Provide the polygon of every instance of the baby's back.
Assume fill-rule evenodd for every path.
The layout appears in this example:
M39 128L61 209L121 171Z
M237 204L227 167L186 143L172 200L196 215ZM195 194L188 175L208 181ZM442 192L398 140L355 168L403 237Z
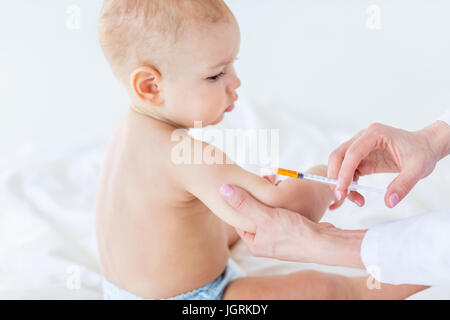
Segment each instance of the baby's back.
M129 111L111 140L106 153L99 184L96 205L96 227L102 273L106 279L124 289L144 298L165 298L177 295L200 287L215 279L225 268L229 255L224 225L206 206L183 189L175 176L171 172L171 135L173 127L154 119Z

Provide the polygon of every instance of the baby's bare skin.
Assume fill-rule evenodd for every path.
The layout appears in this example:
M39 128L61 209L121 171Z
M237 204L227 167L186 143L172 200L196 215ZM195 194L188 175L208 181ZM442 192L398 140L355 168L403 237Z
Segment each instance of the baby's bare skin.
M230 236L236 238L228 227L199 200L181 188L174 182L170 169L170 138L173 128L167 124L129 110L108 146L99 186L97 205L97 230L102 272L106 279L139 296L150 298L165 298L183 293L202 286L210 282L223 272L229 257L228 242Z

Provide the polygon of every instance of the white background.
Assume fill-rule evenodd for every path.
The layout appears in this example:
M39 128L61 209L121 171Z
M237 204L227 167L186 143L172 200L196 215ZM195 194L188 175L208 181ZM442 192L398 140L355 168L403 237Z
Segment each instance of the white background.
M274 112L288 112L293 108L297 109L295 114L316 125L356 130L376 121L413 130L431 122L450 106L450 2L445 0L421 1L414 0L378 1L352 0L341 1L259 0L227 0L241 25L242 39L240 58L237 67L243 83L240 93L253 103L272 107ZM109 136L127 107L127 96L108 68L97 42L97 22L102 0L19 0L0 1L0 154L37 144L66 141L83 137ZM67 10L71 4L81 8L81 30L71 30L66 25L69 18ZM381 29L374 30L367 27L369 5L377 5L381 11Z

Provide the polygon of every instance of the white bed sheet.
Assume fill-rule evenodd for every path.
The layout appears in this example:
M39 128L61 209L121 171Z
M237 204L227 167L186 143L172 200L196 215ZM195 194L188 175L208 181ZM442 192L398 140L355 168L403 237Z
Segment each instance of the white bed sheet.
M95 237L93 208L97 179L107 139L99 138L88 141L74 141L56 146L37 146L25 149L0 161L0 298L14 299L102 299L98 259ZM301 112L297 114L278 112L262 107L254 107L242 101L232 114L227 115L220 128L231 128L280 129L281 154L279 163L285 168L306 168L318 163L326 163L329 152L353 133L322 129L301 120ZM382 196L372 196L367 199L367 204L362 210L351 203L347 203L338 211L326 213L324 219L339 227L352 229L365 228L385 220L396 219L439 209L450 209L450 198L447 193L450 180L450 166L448 160L444 160L430 177L418 184L406 200L393 210L388 209L383 205ZM364 271L348 268L284 262L250 256L241 241L233 250L233 257L249 275L279 274L304 269L312 269L349 275L365 275ZM450 287L433 287L415 295L410 299L450 299ZM388 181L389 176L382 175L365 179L366 183L382 185Z

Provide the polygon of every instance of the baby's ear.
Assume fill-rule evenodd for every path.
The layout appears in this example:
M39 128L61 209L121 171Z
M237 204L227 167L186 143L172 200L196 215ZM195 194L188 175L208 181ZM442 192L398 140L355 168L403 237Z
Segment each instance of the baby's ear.
M131 88L135 96L144 102L149 103L154 106L159 106L163 104L164 100L161 91L161 86L160 82L161 78L159 71L154 68L150 67L138 67L131 75Z

